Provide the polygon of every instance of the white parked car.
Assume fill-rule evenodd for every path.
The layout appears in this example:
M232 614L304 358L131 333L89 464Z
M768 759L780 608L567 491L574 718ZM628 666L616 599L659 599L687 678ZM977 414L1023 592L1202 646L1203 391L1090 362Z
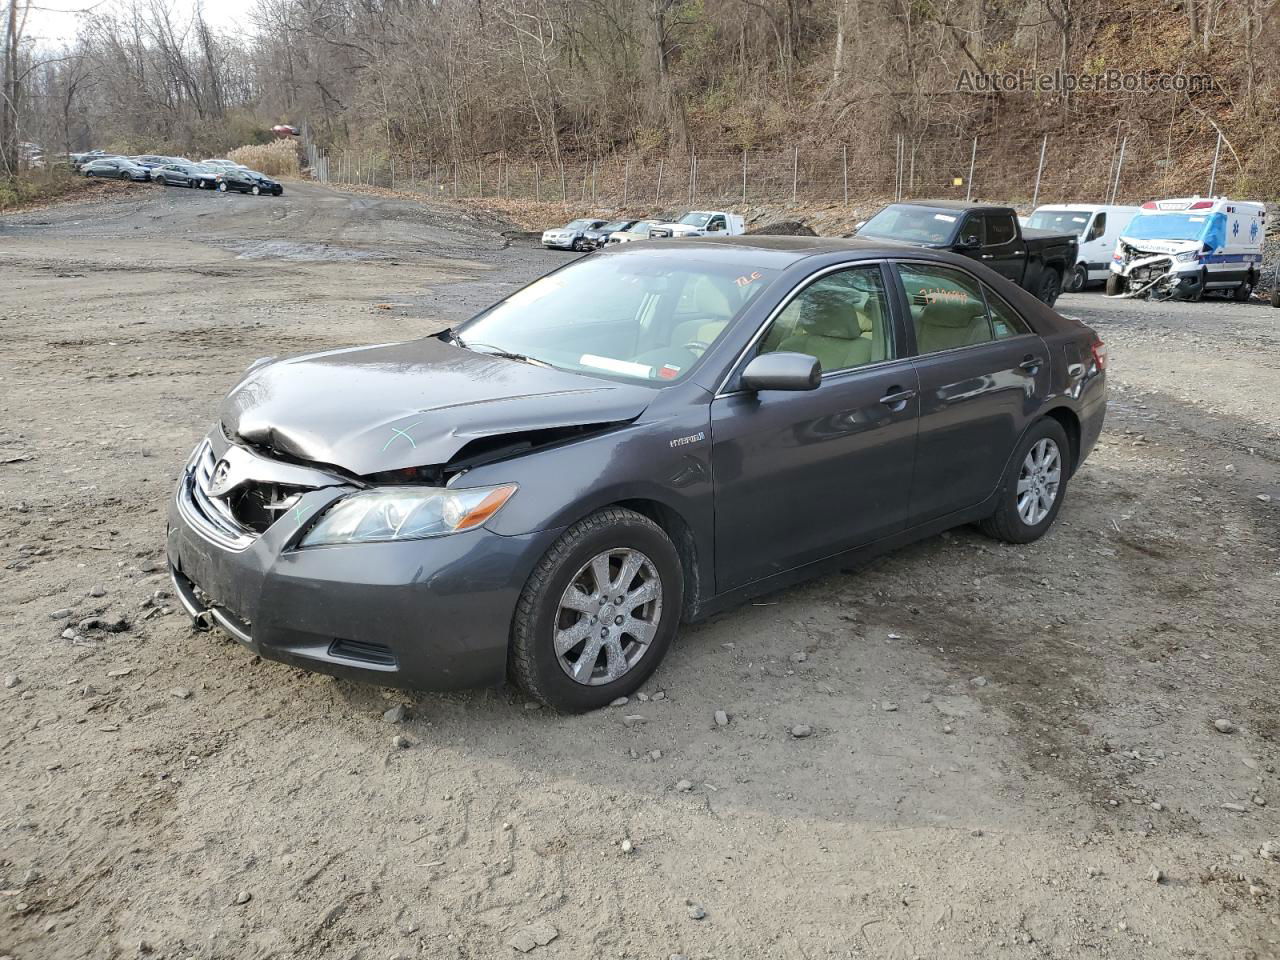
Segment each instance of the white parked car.
M594 247L594 242L588 245L585 234L589 230L597 230L610 221L601 219L577 219L559 228L554 228L543 232L541 242L544 247L584 251Z
M651 239L664 238L679 238L703 236L737 236L746 232L743 217L730 213L718 211L690 211L676 221L656 224L651 227L648 234Z
M1021 218L1025 227L1059 233L1075 233L1078 240L1078 259L1075 266L1064 279L1064 289L1068 292L1083 291L1089 283L1106 281L1109 275L1110 259L1122 232L1140 211L1134 206L1083 204L1040 205L1028 218Z
M1263 203L1197 196L1147 202L1122 232L1113 255L1107 285L1107 295L1140 296L1198 300L1207 292L1231 293L1240 302L1248 299L1259 279L1262 267L1265 230L1265 209Z
M657 220L641 220L633 224L629 229L610 233L606 241L607 244L613 244L645 240L649 238L649 229L662 222Z

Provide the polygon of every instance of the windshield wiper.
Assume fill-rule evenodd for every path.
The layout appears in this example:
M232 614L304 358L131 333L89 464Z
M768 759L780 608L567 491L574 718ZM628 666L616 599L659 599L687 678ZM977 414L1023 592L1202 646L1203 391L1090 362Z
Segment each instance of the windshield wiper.
M480 343L464 343L455 336L452 341L460 347L490 356L494 356L545 367L552 366L545 361L520 353L507 350L492 344Z

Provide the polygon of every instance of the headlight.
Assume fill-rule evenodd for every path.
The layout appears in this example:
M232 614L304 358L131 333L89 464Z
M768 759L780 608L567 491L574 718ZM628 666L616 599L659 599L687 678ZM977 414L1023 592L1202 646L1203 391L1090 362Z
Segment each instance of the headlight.
M499 511L516 491L516 484L454 490L438 487L389 487L354 493L338 501L323 514L318 522L302 539L301 546L309 546L418 539L446 535L480 526Z
M1176 259L1181 262L1193 262L1197 261L1200 255L1197 251L1188 251L1177 254Z

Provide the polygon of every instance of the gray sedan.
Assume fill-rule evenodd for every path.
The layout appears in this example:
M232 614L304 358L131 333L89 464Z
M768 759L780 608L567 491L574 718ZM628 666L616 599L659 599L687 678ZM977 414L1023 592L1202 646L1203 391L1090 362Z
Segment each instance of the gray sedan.
M224 400L219 422L192 452L170 506L168 551L174 583L188 611L266 658L380 684L436 689L514 681L534 697L563 710L592 709L637 689L656 669L680 626L828 569L970 522L1005 542L1026 543L1046 533L1061 508L1069 480L1095 444L1105 415L1105 348L1091 329L1056 313L991 270L961 256L870 241L758 237L614 245L545 276L451 331L415 341L258 362Z

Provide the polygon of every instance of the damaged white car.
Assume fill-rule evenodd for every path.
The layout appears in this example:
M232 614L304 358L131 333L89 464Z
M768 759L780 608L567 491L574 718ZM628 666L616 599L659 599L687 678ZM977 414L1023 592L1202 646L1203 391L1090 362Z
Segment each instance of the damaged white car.
M1265 230L1265 209L1262 203L1224 199L1194 197L1146 202L1121 235L1112 258L1106 293L1111 296L1198 300L1210 291L1229 294L1239 301L1247 301L1261 276Z

